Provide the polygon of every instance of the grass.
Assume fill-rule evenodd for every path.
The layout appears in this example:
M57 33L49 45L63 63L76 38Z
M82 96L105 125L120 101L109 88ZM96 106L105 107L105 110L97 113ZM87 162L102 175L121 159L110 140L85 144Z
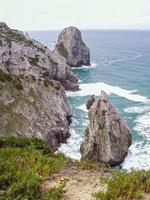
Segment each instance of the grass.
M108 178L103 181L108 185L107 190L106 192L99 192L96 194L93 195L98 199L103 200L136 200L142 199L145 193L150 193L150 171L146 171L142 170L138 171L133 171L129 173L122 171L117 171L114 171L112 178Z
M109 165L103 164L98 162L94 162L88 159L81 161L76 161L76 163L77 167L82 169L85 170L83 169L90 170L96 170L107 171L111 171L111 169Z
M39 59L39 55L35 55L35 57L34 58L30 57L28 57L30 64L34 66L38 66Z
M16 88L18 90L22 90L23 88L21 81L18 77L9 75L10 74L7 74L0 69L0 82L5 83L9 83L11 86L12 87Z
M8 137L0 137L0 196L0 200L36 200L34 199L43 200L57 200L61 198L63 194L63 185L58 187L54 188L47 192L41 192L41 185L52 173L57 172L64 167L65 167L69 160L62 153L55 154L45 145L43 141L34 138Z

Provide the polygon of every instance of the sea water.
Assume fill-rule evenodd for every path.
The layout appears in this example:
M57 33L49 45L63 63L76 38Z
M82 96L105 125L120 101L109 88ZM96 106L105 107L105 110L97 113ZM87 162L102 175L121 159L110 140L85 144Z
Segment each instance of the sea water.
M126 122L132 133L133 139L128 155L122 165L123 169L150 169L150 31L126 30L88 30L82 32L83 37L91 52L91 66L85 66L81 68L73 68L73 72L78 76L81 90L76 92L67 92L74 114L73 121L70 128L71 136L68 140L68 144L63 144L60 148L61 151L75 159L80 159L81 156L79 150L81 142L83 141L85 128L88 122L88 115L85 104L91 94L95 94L98 98L102 89L106 91L112 103ZM59 32L55 31L39 31L37 32L30 32L30 36L40 41L53 50Z

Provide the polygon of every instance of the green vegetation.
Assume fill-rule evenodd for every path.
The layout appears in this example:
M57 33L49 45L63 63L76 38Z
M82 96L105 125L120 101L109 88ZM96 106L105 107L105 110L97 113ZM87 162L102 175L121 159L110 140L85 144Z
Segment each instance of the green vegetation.
M38 66L39 59L39 55L36 55L34 58L30 57L28 58L31 65Z
M103 181L108 184L108 187L106 192L100 192L94 195L97 199L104 200L131 200L142 199L142 198L144 195L144 193L150 193L150 171L143 171L145 170L138 171L134 171L129 173L121 171L115 170L117 171L114 171L112 178L108 178L108 177Z
M14 77L9 75L9 74L4 73L0 68L0 82L5 83L7 83L8 82L10 86L11 84L12 89L13 87L19 90L22 90L23 88L21 81L19 78L14 76Z
M1 82L10 81L8 82L12 81L12 77L9 75L5 73L0 69L0 80Z
M111 171L111 169L109 165L103 164L98 162L94 162L88 159L81 161L76 161L76 164L79 168L89 170L94 169L95 170L99 170L104 171L102 170L107 171Z
M60 43L59 45L57 45L58 52L61 53L59 54L66 58L68 57L68 53L66 49L63 44L64 43Z
M63 185L51 189L50 191L44 192L41 189L41 184L47 179L48 179L51 173L58 172L61 168L65 167L69 160L63 154L59 153L55 154L45 145L43 141L34 138L8 137L0 137L0 196L0 200L36 200L34 199L43 200L57 200L61 198L64 192L63 187L65 186Z
M54 86L54 81L47 78L45 78L44 80L43 78L43 83L45 87L48 87L50 84L50 86Z

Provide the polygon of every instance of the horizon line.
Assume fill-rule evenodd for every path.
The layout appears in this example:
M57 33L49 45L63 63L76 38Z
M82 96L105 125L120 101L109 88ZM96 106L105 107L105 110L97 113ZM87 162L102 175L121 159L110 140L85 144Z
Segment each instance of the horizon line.
M150 31L150 28L144 28L146 29L142 28L141 29L139 28L80 28L76 27L80 30L83 31L107 31L105 30L110 31ZM22 29L22 31L32 32L33 31L60 31L64 29L65 28L66 28L65 26L64 28L60 29L62 28L58 29L32 29L34 30L30 29L28 30L26 29ZM20 30L19 28L18 30Z

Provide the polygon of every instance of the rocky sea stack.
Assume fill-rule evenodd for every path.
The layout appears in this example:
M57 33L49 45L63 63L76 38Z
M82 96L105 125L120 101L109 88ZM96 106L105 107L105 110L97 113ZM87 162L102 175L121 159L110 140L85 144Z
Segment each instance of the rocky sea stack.
M84 42L83 43L82 36L80 30L75 27L69 27L67 28L66 28L59 34L57 44L55 49L54 52L58 52L61 55L66 59L68 64L73 67L80 67L83 65L90 65L90 51L89 49Z
M108 99L107 94L103 91L102 90L100 99L97 102L94 97L91 97L89 103L87 104L89 109L89 123L86 129L85 141L82 143L81 148L80 150L82 155L82 159L86 159L86 158L113 166L117 165L123 162L124 159L127 154L129 146L130 146L132 141L132 137L130 132L127 126L114 107Z

